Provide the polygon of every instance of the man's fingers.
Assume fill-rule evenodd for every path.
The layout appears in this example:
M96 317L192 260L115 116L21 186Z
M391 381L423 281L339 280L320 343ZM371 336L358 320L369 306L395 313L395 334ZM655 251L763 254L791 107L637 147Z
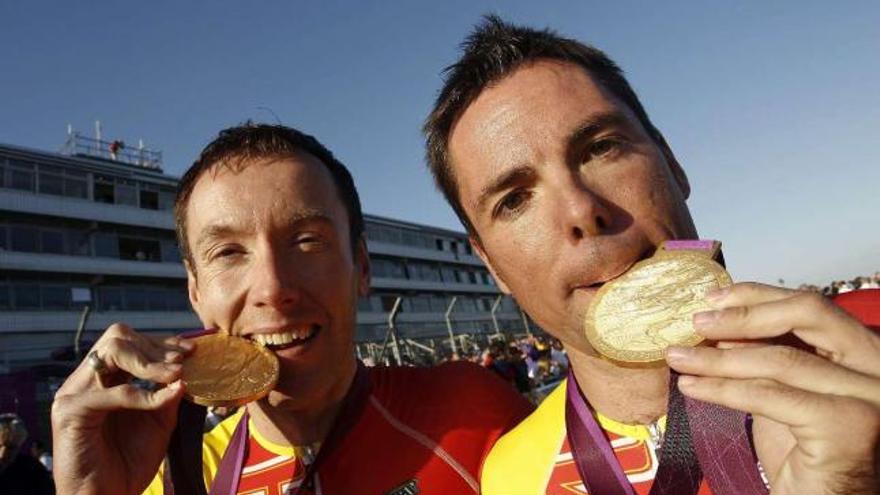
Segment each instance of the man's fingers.
M163 388L153 391L146 390L130 384L125 384L107 389L91 391L81 397L81 407L93 411L108 411L125 409L134 410L156 410L165 407L181 398L183 394L183 384L178 380Z
M727 349L676 347L668 348L667 359L671 367L682 373L702 376L741 379L769 379L799 389L815 393L855 397L880 406L880 381L876 378L845 368L820 357L794 348L782 346L754 346Z
M177 363L167 363L144 343L120 338L111 338L102 343L101 348L96 348L97 355L107 364L107 374L119 371L124 371L138 378L161 383L168 383L178 378L181 371L181 365Z
M721 289L709 294L706 299L710 306L716 309L723 309L738 306L744 306L777 301L786 299L801 292L799 291L753 282L740 282L726 288Z
M689 397L757 415L788 425L798 440L799 448L807 451L809 457L839 459L864 459L872 466L880 425L880 410L875 405L853 398L808 392L767 379L756 379L744 380L723 378L686 376L682 375L679 379L678 385L683 394Z
M791 291L791 296L753 304L732 306L713 311L699 313L694 316L694 327L701 335L714 340L775 338L791 332L804 342L816 348L819 353L831 360L852 369L875 376L880 376L880 337L862 326L853 318L819 295L805 292ZM741 292L756 291L752 287ZM747 298L737 296L737 302ZM756 289L763 293L766 288ZM732 297L733 292L723 298ZM781 293L766 289L775 294Z

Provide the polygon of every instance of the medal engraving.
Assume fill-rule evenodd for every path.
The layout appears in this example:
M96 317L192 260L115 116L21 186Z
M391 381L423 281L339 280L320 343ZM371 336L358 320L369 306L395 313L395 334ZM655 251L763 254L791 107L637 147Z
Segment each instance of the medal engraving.
M183 363L183 380L186 385L186 398L197 404L208 406L239 406L264 397L275 385L278 378L279 364L275 355L266 348L245 339L220 332L195 338L196 349Z
M604 356L616 361L638 363L647 363L664 359L665 349L671 345L695 346L704 339L693 330L692 318L695 313L711 309L705 301L705 294L714 289L731 285L733 281L723 267L700 253L684 251L662 251L652 258L639 262L627 272L598 291L587 312L585 326L586 335L592 346Z

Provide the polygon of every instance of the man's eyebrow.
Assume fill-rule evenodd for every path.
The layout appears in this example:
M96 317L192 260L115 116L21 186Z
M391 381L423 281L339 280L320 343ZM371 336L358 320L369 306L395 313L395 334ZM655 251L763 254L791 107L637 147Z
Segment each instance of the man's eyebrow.
M197 248L217 239L239 235L249 229L246 227L243 229L232 224L224 223L216 223L208 226L203 229L196 243ZM288 228L294 228L306 223L319 223L332 224L332 219L330 215L318 209L306 209L295 213L290 216L286 223Z
M491 198L498 193L509 188L515 184L534 176L534 172L531 166L523 164L511 168L492 180L481 189L476 202L476 209L479 213L484 209Z
M569 135L567 139L567 146L570 147L592 137L606 129L615 127L622 128L629 131L633 126L629 119L623 114L617 111L611 111L591 116L580 123Z

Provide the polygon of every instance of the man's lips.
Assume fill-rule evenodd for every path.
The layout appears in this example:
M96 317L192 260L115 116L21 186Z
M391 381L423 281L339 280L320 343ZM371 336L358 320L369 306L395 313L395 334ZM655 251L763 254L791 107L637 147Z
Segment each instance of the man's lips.
M605 284L621 276L632 268L635 264L652 256L654 252L654 248L653 246L647 249L636 258L629 262L621 265L616 269L608 271L607 274L603 274L599 280L595 282L587 284L579 284L574 286L572 290L578 290L591 289L596 290L600 288Z

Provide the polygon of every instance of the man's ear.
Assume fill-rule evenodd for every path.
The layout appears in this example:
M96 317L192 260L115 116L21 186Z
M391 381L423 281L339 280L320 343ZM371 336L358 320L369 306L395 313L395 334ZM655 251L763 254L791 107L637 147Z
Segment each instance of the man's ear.
M468 239L472 249L487 267L500 290L507 295L511 295L511 292L504 280L498 275L487 254L479 241L473 235L469 235Z
M369 256L365 238L362 234L356 245L355 258L355 265L357 270L358 288L357 292L360 297L366 297L370 293L371 274Z

